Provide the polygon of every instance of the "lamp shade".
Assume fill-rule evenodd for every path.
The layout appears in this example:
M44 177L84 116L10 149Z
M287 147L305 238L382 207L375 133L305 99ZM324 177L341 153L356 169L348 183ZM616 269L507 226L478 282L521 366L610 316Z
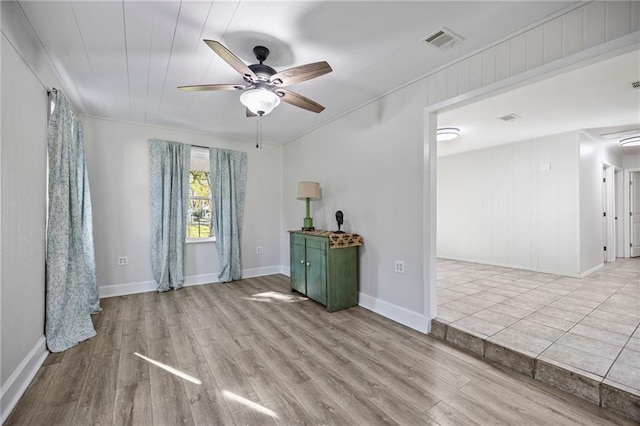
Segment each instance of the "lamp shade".
M298 183L298 187L297 198L299 200L304 200L307 198L315 200L319 200L320 196L319 183L315 182L304 181Z
M246 90L240 97L241 103L247 107L252 113L263 116L269 113L280 104L280 99L278 95L272 91L267 89L257 88L259 89Z

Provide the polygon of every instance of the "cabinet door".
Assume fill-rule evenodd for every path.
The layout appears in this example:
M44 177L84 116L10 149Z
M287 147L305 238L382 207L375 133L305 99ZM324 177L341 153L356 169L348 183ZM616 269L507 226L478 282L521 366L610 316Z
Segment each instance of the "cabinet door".
M290 274L291 288L303 294L306 294L305 277L306 270L305 247L306 246L297 244L291 244L290 249Z
M306 246L306 269L307 297L308 297L326 306L326 251L318 248Z

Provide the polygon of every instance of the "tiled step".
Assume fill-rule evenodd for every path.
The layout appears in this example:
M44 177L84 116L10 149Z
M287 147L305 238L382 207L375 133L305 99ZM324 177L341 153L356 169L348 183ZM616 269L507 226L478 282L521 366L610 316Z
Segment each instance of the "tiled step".
M584 371L546 357L542 354L537 356L520 351L488 340L485 336L461 329L435 318L432 322L431 335L448 342L455 346L505 366L605 408L609 409L634 421L640 422L640 393L637 389L629 387L609 379L607 374L603 377ZM610 374L615 371L611 367Z

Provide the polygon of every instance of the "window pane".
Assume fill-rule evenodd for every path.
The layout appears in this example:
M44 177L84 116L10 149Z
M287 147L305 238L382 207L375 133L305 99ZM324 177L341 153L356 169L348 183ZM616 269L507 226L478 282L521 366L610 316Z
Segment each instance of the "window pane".
M187 238L206 238L214 236L211 220L212 219L211 212L212 208L210 191L208 177L208 172L193 170L190 173L190 189L189 212Z

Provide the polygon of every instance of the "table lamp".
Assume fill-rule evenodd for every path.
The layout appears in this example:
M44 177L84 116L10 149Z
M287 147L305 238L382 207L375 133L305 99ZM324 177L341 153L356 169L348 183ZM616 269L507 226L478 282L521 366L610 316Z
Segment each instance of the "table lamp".
M304 181L298 183L297 200L306 200L306 216L304 219L302 231L311 231L315 229L313 225L313 220L310 216L310 200L319 200L320 196L319 183L313 182Z

